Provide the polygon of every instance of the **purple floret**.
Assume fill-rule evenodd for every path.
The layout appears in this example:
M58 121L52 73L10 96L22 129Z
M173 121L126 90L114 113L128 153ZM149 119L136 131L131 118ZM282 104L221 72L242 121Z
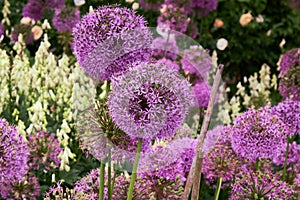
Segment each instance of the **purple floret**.
M54 27L60 32L72 31L73 27L75 27L76 24L79 23L80 19L80 12L77 8L69 7L61 7L63 8L55 9L54 15L52 21Z
M217 0L192 0L192 6L195 12L196 12L199 17L204 16L205 16L209 13L215 10L216 10L218 2Z
M41 19L43 15L44 11L44 6L43 1L35 0L29 0L27 4L23 7L22 14L23 17L28 17L36 21Z
M289 69L294 68L292 67L299 66L300 64L300 48L295 48L286 52L283 56L281 60L279 65L280 67L280 72L279 77L283 77Z

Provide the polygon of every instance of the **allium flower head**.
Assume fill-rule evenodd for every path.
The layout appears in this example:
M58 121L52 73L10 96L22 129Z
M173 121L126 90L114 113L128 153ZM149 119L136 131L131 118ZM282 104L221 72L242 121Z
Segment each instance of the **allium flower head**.
M17 182L13 184L5 184L1 187L3 187L1 191L2 198L6 199L7 200L23 200L25 199L36 200L40 194L40 186L37 178L31 174L27 174L22 180Z
M199 17L201 16L205 16L209 13L215 10L216 10L218 2L218 0L192 0L192 6L195 12L196 12Z
M163 64L168 67L178 72L180 71L180 66L174 61L164 58L161 59L156 62L159 63Z
M47 169L45 170L50 170L51 167L54 168L58 167L60 163L60 159L58 157L62 150L59 140L55 138L55 134L48 134L47 132L43 131L38 131L40 132L30 134L28 137L28 142L30 149L30 156L29 167L35 170L37 170L41 168L41 167Z
M80 12L77 8L69 7L61 7L63 8L55 9L54 15L52 21L53 25L59 32L72 31L73 27L80 21Z
M29 153L28 152L28 147L22 136L18 134L17 129L13 126L9 126L7 121L4 119L0 119L0 195L5 195L6 190L4 185L14 184L21 180L27 173L28 169L27 165Z
M113 80L113 89L110 94L108 104L110 114L117 126L132 138L142 138L147 139L164 138L173 135L183 122L193 99L188 81L180 76L177 72L161 64L137 63L135 67L129 69L127 73L121 76L117 77Z
M300 101L300 65L298 65L286 71L286 73L280 80L279 87L278 89L281 95L285 98L289 98L293 100Z
M222 177L223 183L221 184L225 187L232 181L237 170L241 163L241 159L238 156L233 150L229 139L229 135L230 127L224 127L221 132L217 140L211 149L207 149L207 143L210 141L205 140L204 152L206 153L203 160L203 165L202 172L208 184L212 184L215 185L219 177ZM220 128L218 126L215 131L216 131ZM207 134L212 134L211 132ZM211 136L207 137L208 138Z
M191 0L165 0L165 5L171 5L171 6L179 8L181 12L185 14L186 15L190 14L192 10L192 4Z
M268 107L264 107L257 110L251 109L245 112L240 116L235 119L234 124L231 130L231 138L232 146L235 152L243 157L245 157L252 160L256 160L258 158L272 158L280 151L284 148L287 138L288 134L288 127L277 117L273 115L271 109Z
M231 195L232 195L230 199L233 200L248 199L246 200L255 199L296 199L296 191L290 186L286 183L280 180L267 168L256 171L246 166L241 167L239 172L236 176L234 186L233 184Z
M148 49L152 39L152 34L146 26L147 24L143 17L136 15L134 11L127 8L122 8L116 5L104 6L100 7L93 12L84 16L80 22L74 27L73 32L74 38L73 40L74 52L79 63L86 73L92 77L101 80L109 80L113 75L126 70L133 62L138 61L146 60L150 59L150 55L143 49Z
M173 34L174 33L178 32L183 33L187 30L187 27L190 20L181 9L181 8L176 6L176 5L171 4L167 5L168 4L163 4L161 9L161 13L157 20L157 23L160 28L165 32L167 32L171 31ZM172 31L176 31L174 32L173 33ZM166 30L163 29L168 29Z
M285 75L288 70L296 66L299 66L300 64L300 48L295 48L286 52L281 59L279 64L280 68L280 72L279 77L281 77Z
M65 6L65 1L63 0L43 0L44 2L45 7L51 9L58 9Z
M272 112L291 130L288 131L288 135L291 136L292 136L297 133L300 134L300 102L289 99L285 99L285 100L272 108Z
M55 186L51 186L49 189L49 190L45 195L44 200L53 200L51 199L60 200L64 200L69 199L67 200L72 200L74 199L73 194L73 190L71 190L68 188L64 188L61 184L61 182L58 182Z
M225 137L223 136L222 135L223 129L228 127L221 126L223 125L219 125L215 127L212 130L208 130L206 136L205 140L204 141L203 149L205 154L206 154L213 148L215 144L218 140L219 137Z
M207 107L209 102L210 97L210 93L211 87L204 81L200 81L202 82L197 82L193 87L193 91L195 94L197 101L197 106L202 107Z
M22 14L23 17L28 17L36 21L41 19L44 13L44 8L43 1L37 0L29 0L27 4L23 7Z

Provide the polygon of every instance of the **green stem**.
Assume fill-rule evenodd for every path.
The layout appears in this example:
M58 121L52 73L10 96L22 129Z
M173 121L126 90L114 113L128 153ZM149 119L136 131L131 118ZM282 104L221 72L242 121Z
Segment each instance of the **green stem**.
M112 172L111 168L112 170L111 163L111 149L109 149L108 156L108 200L111 200L112 195L112 191L111 176L111 170Z
M284 163L283 170L283 177L282 178L284 182L286 177L287 162L289 150L289 141L287 142L287 146L286 150Z
M140 156L141 149L142 145L142 140L140 139L137 145L137 150L135 158L132 172L131 176L130 183L129 187L128 192L127 200L132 200L133 196L133 192L134 186L135 181L137 172L138 164Z
M100 169L100 179L99 194L99 200L104 200L104 182L105 166L105 162L104 164L102 160L101 162Z
M218 180L217 184L217 188L215 194L214 200L218 200L219 198L220 191L221 189L222 181L222 177L219 177Z

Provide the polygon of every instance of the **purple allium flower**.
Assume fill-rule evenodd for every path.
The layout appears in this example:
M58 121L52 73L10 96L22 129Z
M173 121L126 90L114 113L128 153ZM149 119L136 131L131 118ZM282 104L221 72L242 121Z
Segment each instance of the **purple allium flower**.
M299 66L300 64L300 48L293 48L285 53L282 58L279 65L280 67L280 72L279 77L283 77L289 69L294 68L292 67Z
M3 34L4 36L4 30L5 32L4 26L1 22L0 24L0 38Z
M0 119L0 195L5 196L7 191L5 185L14 184L22 180L27 173L28 169L27 165L29 153L28 152L28 147L22 136L19 134L14 126L9 126L8 122L4 119Z
M180 66L174 61L164 58L161 59L156 62L162 64L163 64L168 67L178 72L179 72L180 68Z
M273 174L269 168L261 168L256 171L245 165L245 166L241 167L238 174L236 176L234 185L233 185L230 200L251 199L297 199L296 197L297 193L292 186L288 185L287 183L280 180Z
M150 55L142 49L148 49L152 39L152 35L148 28L146 27L147 23L143 17L136 15L134 11L127 8L121 8L115 4L111 6L104 6L100 7L90 14L85 15L80 22L73 29L73 33L74 37L73 42L74 52L79 63L87 74L95 78L102 80L109 80L112 75L125 71L133 62L137 61L150 59Z
M4 184L2 187L5 189L1 190L2 199L3 198L7 200L23 200L25 199L36 200L40 194L40 186L37 178L31 174L28 174L23 178L24 179L13 184Z
M22 14L23 17L28 17L36 21L41 19L44 13L44 6L43 1L37 0L29 0L27 4L23 7Z
M300 65L299 65L287 70L287 71L284 76L280 79L279 86L278 91L279 89L280 94L285 98L289 98L293 100L300 101Z
M227 187L234 178L236 172L241 163L241 159L235 153L232 148L230 141L229 136L230 127L224 127L217 142L214 145L204 157L203 161L203 165L202 172L206 180L207 184L211 184L215 185L219 177L222 177L223 183L222 182L223 187ZM207 147L204 145L204 153Z
M32 43L34 39L33 35L31 31L31 26L22 24L18 24L14 26L12 32L11 36L12 36L13 41L17 42L18 41L18 37L20 33L21 34L23 35L23 39L26 44L28 44Z
M193 87L193 91L195 94L197 101L197 106L202 107L207 107L209 102L210 96L211 86L210 86L204 81L200 82L197 82Z
M197 14L199 17L204 16L206 16L208 13L213 11L216 10L218 2L217 0L192 0L192 6L194 10Z
M181 12L185 14L186 15L190 14L192 10L192 4L191 0L165 0L165 5L171 5L171 6L179 8Z
M112 81L113 89L109 95L108 108L113 121L115 122L117 126L132 138L141 138L150 140L157 138L161 139L173 135L183 122L193 99L190 89L190 85L187 80L182 77L175 71L161 64L137 63L135 67L129 69L127 73L116 78Z
M212 59L207 50L204 49L200 46L191 46L190 49L188 49L184 50L184 54L182 59L181 60L182 67L184 71L188 72L187 73L196 75L198 77L206 77L207 73L210 71L212 64Z
M134 160L136 152L137 147L138 139L134 138L132 139L117 127L116 127L111 118L108 111L106 100L104 102L100 102L96 104L96 109L92 107L86 110L78 124L79 138L81 149L85 150L88 154L92 154L95 158L99 160L103 160L107 158L110 148L112 160L122 162L126 160ZM146 152L150 146L150 142L144 140L142 147L142 152Z
M175 39L163 37L159 37L155 39L154 39L151 45L152 55L154 57L157 59L165 58L167 59L174 60L176 59L178 54L179 54L179 49L176 43Z
M219 137L221 137L224 128L228 128L221 125L219 125L215 127L211 130L208 130L206 136L206 137L204 141L203 149L205 154L206 154L213 148L215 144L218 140Z
M235 152L243 157L247 158L251 160L255 160L258 158L271 158L284 149L288 134L288 127L277 117L272 114L270 107L264 107L257 110L251 109L245 112L240 116L235 119L234 124L231 130L231 140L232 146Z
M168 4L163 4L162 6L161 13L157 20L158 27L159 27L165 32L169 32L169 30L173 33L176 33L171 31L174 31L184 33L187 29L188 24L190 20L182 11L180 7L178 7L175 5L171 4L167 5Z
M159 10L161 6L164 2L164 0L139 0L139 3L140 7L146 10L148 10L159 11Z
M300 134L300 102L298 101L294 101L290 99L285 99L285 100L272 108L272 110L273 114L277 116L290 130L289 130L288 134L290 137L297 133Z
M73 27L80 21L80 12L77 8L69 7L61 7L63 8L55 9L54 15L52 21L53 25L59 32L72 31Z
M48 134L47 132L43 131L39 131L39 132L31 134L28 137L28 142L30 149L30 159L28 164L30 168L35 169L33 170L38 170L42 168L48 171L52 168L54 168L58 167L60 163L60 159L58 157L62 150L59 140L55 138L55 134Z

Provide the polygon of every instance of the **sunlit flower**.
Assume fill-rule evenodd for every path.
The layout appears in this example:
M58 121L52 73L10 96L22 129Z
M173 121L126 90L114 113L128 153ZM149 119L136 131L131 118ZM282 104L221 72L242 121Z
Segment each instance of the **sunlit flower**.
M216 28L220 28L224 26L224 22L220 19L215 19L214 24L215 29Z
M228 41L224 38L220 38L220 40L219 38L216 45L218 49L222 51L225 50L228 45Z
M242 26L245 26L249 24L253 19L253 17L249 11L248 13L246 13L242 15L241 16L239 22Z

